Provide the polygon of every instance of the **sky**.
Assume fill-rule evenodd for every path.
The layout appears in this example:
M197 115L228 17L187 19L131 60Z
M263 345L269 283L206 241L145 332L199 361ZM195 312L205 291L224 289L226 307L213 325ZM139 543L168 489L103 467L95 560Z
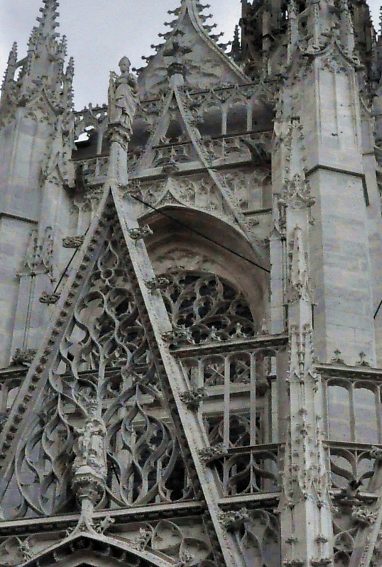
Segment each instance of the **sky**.
M180 0L60 0L60 32L68 36L68 54L75 58L76 73L75 78L75 95L76 107L80 109L89 103L101 104L107 101L107 94L109 71L118 69L118 62L125 54L131 59L133 66L140 68L144 63L140 56L152 54L150 46L161 42L157 35L168 30L163 24L174 19L174 15L168 15L167 11L179 6ZM42 0L0 0L0 77L3 74L11 45L16 40L19 45L19 55L24 56L29 35L37 17ZM210 4L211 8L204 13L213 13L213 19L207 23L217 22L218 26L217 30L225 33L224 41L232 40L234 27L239 21L241 4L240 0L202 0L203 4ZM379 0L369 0L375 23L378 23Z

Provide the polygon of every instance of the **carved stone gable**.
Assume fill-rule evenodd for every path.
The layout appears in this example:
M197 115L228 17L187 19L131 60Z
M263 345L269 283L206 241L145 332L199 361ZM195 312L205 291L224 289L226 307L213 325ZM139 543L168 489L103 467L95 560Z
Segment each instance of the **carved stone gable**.
M203 89L225 84L242 84L248 81L245 75L217 44L209 26L204 23L208 18L201 11L204 6L194 0L183 1L181 7L174 12L176 19L169 24L172 29L165 37L165 43L157 48L158 52L148 59L148 66L142 69L139 76L139 83L142 95L147 93L154 94L165 91L169 76L174 70L184 75L185 85L193 89Z

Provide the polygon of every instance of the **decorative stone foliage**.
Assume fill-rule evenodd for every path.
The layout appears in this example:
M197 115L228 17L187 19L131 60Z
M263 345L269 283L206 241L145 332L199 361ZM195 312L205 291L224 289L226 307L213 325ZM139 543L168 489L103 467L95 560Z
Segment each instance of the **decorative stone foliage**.
M17 45L12 46L2 87L0 107L1 188L0 337L0 435L0 563L11 567L74 564L179 567L373 566L381 564L382 435L380 349L381 322L376 303L382 248L380 233L380 175L374 163L382 163L381 41L373 31L366 2L286 2L242 1L241 35L236 29L230 55L198 0L181 0L143 69L132 71L128 57L121 58L118 73L111 72L108 105L90 105L80 112L73 112L73 60L65 64L66 40L58 35L58 0L42 0L41 14L29 40L26 58L19 59Z

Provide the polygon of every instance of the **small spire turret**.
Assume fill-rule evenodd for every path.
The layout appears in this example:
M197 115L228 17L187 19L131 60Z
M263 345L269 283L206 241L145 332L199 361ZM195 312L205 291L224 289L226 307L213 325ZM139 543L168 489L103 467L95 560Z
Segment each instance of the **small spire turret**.
M288 43L288 61L290 61L293 53L298 42L299 38L298 12L295 0L290 0L288 7L288 36L289 34Z
M237 25L236 24L234 33L234 37L231 48L231 55L235 62L240 62L242 58L240 35L239 26Z
M8 85L13 82L17 66L18 48L16 41L13 45L9 54L6 71L5 72L4 79L2 85L2 94L6 90Z
M74 71L75 70L74 63L74 59L72 56L69 60L64 79L64 88L63 92L64 98L67 103L68 109L73 109L74 103L74 93L73 89Z
M22 81L21 90L24 96L33 89L36 84L43 82L45 87L51 90L55 91L63 76L63 66L67 48L66 36L60 37L57 31L59 25L58 20L58 0L43 0L43 5L40 9L41 14L37 19L38 25L33 28L28 45L28 55L21 74Z
M59 115L62 111L71 110L73 106L73 95L72 90L73 76L73 64L65 71L65 60L67 52L67 40L65 36L61 36L57 33L58 21L58 0L42 0L43 4L40 10L40 14L37 20L37 25L33 27L27 46L27 56L18 62L17 45L13 45L9 58L7 70L4 79L1 101L2 111L2 123L13 118L17 107L36 103L43 91L50 101L50 108L56 108ZM20 72L15 80L15 75L18 68Z
M58 20L59 14L58 9L59 5L58 0L43 0L43 5L40 9L41 16L37 18L39 25L37 29L40 35L46 38L50 37L53 38L60 36L55 30L59 25Z
M348 0L340 0L339 6L340 12L340 32L342 45L349 55L353 54L355 46L355 39L353 21L348 2Z

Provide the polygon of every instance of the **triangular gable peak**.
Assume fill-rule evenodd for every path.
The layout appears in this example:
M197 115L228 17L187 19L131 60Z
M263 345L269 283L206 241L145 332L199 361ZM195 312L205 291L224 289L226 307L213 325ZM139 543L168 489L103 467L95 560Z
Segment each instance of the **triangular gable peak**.
M158 51L149 61L148 66L141 70L139 81L142 97L154 96L167 88L169 80L169 66L176 64L184 65L185 86L199 90L229 84L244 84L249 82L248 78L241 70L223 51L209 34L211 27L204 24L206 17L200 12L207 7L194 0L183 0L180 8L169 14L177 14L177 19L171 23L173 29L164 36L166 40L164 44L158 47Z
M208 449L207 436L200 414L195 411L195 403L200 404L200 391L191 389L188 380L169 350L174 334L143 240L152 231L138 226L132 205L111 182L106 187L96 215L83 244L74 274L70 277L60 298L54 320L29 370L0 437L0 516L5 520L52 516L81 509L81 515L74 533L97 533L94 518L95 509L143 507L153 504L185 504L199 494L203 496L219 542L219 548L214 550L220 565L224 558L228 566L237 567L235 541L219 521L218 489L210 470L202 465L202 451Z
M116 539L99 534L95 535L84 532L73 537L69 537L47 550L40 553L36 556L22 564L22 567L38 567L43 564L46 565L69 565L73 567L84 567L85 565L101 567L110 567L123 564L126 567L167 567L171 564L164 559L153 554L152 552L145 550L134 549L126 543Z
M78 510L75 500L81 501L81 482L77 485L76 478L90 477L100 489L97 505L101 506L128 507L161 501L167 503L187 499L190 490L174 428L157 419L158 410L164 415L168 413L161 384L161 359L143 295L147 296L146 301L158 301L162 331L171 330L163 302L146 288L145 280L150 282L154 275L147 264L144 275L137 275L129 249L136 255L139 248L137 230L123 228L112 197L106 190L98 214L85 240L78 262L76 273L68 283L59 303L56 318L31 367L0 439L2 472L0 487L3 508L0 513L3 518L9 520L34 516L41 517ZM184 472L184 486L179 483L182 467ZM156 441L155 459L151 454Z

